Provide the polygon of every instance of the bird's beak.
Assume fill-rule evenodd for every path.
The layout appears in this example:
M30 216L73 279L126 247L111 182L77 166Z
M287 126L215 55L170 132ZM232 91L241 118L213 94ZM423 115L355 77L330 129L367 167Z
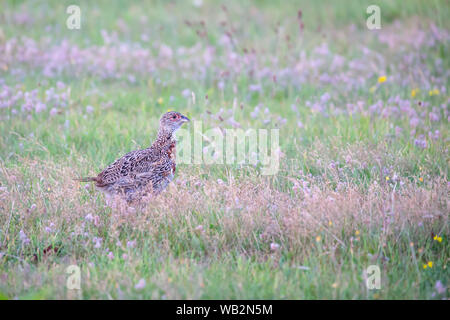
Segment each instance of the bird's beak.
M182 114L181 118L183 122L189 122L190 120L190 119L183 115Z

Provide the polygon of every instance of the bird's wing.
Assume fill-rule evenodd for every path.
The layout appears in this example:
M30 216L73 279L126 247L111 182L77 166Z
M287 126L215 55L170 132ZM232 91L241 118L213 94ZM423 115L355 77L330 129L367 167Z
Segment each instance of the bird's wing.
M140 173L152 171L153 163L158 162L158 155L150 149L146 149L142 150L136 150L128 153L115 161L99 174L96 181L97 186L102 187L107 185L114 184L125 177L133 179Z

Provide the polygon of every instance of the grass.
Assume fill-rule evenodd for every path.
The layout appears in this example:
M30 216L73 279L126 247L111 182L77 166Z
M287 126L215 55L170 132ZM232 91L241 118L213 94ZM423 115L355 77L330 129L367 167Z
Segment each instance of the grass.
M333 1L309 2L285 1L281 7L270 1L250 2L205 3L197 7L188 2L79 2L82 10L82 29L76 32L65 29L65 1L50 6L43 1L7 1L1 4L0 50L0 297L11 299L435 299L448 298L449 227L448 222L448 102L449 33L448 16L450 7L446 1L380 1L383 29L371 32L365 28L365 9L370 1L350 1L344 6ZM179 110L208 128L231 128L235 120L242 128L280 128L280 168L276 175L262 176L259 166L178 164L176 179L164 193L143 208L109 208L102 195L91 186L74 181L74 177L93 175L127 151L146 147L155 136L159 117L168 109ZM66 268L73 263L81 268L81 291L66 289ZM364 272L369 265L381 267L381 290L368 290ZM47 105L44 111L35 110L40 101ZM49 99L49 88L55 88L55 100ZM380 76L386 76L387 82L378 83Z

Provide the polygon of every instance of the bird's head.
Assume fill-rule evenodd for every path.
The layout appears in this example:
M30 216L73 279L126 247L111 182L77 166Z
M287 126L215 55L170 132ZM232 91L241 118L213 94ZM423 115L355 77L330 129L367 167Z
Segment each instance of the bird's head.
M187 117L178 112L173 111L169 111L162 116L160 120L160 127L163 131L173 133L183 125L183 123L191 121Z

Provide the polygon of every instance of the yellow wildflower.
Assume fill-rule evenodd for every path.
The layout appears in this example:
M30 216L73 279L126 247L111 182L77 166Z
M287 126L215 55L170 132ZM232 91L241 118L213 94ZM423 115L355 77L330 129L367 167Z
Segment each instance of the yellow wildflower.
M423 182L423 178L421 176L419 179L420 182Z
M390 179L389 175L388 177L387 175L385 179L387 180L385 181L387 181L391 180Z
M435 235L433 239L436 241L441 242L442 242L442 237L439 236L439 238L436 234L436 237Z
M164 101L162 97L159 97L157 101L159 105L160 104L163 104Z
M426 269L427 268L427 264L424 264L423 267L423 269Z
M355 235L359 235L360 233L359 229L358 231L357 229L355 232Z
M438 95L440 94L440 91L439 90L435 88L435 89L429 91L429 96Z
M432 260L431 262L430 260L427 264L429 268L432 268L433 264Z
M338 287L338 283L336 282L332 284L333 289L334 288L337 288Z
M419 91L419 89L415 88L416 89L412 89L411 92L411 97L414 98Z
M321 237L319 236L316 237L316 242L320 242L321 241Z
M331 226L333 225L332 221L329 221L328 225Z
M378 83L384 83L387 79L387 77L385 76L380 76L378 79Z

